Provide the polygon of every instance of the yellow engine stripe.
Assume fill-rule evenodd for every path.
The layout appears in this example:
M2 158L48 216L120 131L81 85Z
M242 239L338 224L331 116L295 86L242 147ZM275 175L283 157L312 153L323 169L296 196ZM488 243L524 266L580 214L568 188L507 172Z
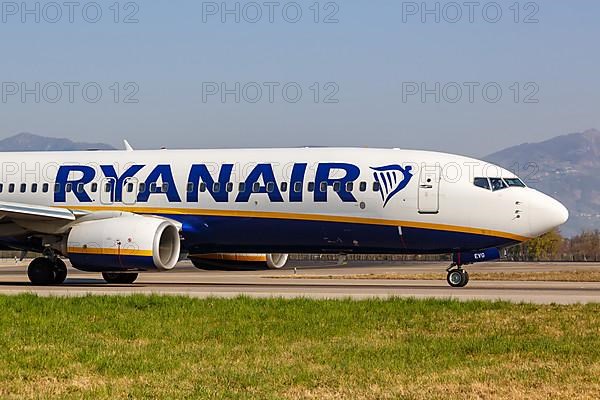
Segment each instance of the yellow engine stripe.
M144 250L121 248L122 249L110 248L105 248L83 247L68 247L68 253L86 254L99 255L110 255L133 256L143 256L152 257L152 250Z
M266 255L262 255L258 254L254 255L244 254L232 254L215 253L211 254L197 254L189 255L190 258L198 259L203 260L218 260L229 261L252 262L266 262Z
M505 238L522 242L532 238L511 233L481 228L468 227L433 223L358 217L315 214L292 213L257 211L231 210L222 210L179 208L126 207L96 206L81 206L73 207L61 206L61 208L66 208L74 210L91 211L122 211L140 214L185 215L217 216L230 217L260 218L279 219L349 223L417 228L483 235Z

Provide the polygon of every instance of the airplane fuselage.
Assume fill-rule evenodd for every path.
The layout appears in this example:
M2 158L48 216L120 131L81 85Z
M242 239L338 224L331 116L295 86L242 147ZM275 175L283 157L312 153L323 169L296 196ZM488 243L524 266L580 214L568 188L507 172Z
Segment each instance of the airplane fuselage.
M503 246L523 241L543 233L563 223L568 216L564 207L549 197L523 185L511 172L479 160L448 154L422 151L342 148L303 148L297 149L181 150L23 153L3 153L0 201L63 208L84 212L121 211L162 216L181 223L182 245L188 253L238 252L414 253L443 253ZM0 230L2 244L16 248L28 247L23 242L29 233L27 222L21 221L18 230L9 224ZM30 231L40 231L38 221ZM500 181L505 187L494 187Z

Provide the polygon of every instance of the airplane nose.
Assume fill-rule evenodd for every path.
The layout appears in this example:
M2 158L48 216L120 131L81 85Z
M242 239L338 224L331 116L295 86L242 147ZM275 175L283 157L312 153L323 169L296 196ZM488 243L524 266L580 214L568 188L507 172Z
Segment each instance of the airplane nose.
M540 235L564 224L569 219L569 213L567 209L563 204L551 197L536 191L535 200L532 202L530 212L530 226L535 236Z
M567 208L561 203L555 200L555 204L556 210L553 212L557 215L558 221L558 226L562 225L568 221L569 217L569 212Z

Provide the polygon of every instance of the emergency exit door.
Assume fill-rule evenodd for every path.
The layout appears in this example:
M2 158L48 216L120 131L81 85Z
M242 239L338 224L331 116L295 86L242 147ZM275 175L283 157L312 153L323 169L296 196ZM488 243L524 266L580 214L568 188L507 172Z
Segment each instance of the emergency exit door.
M418 209L420 214L437 214L439 211L439 195L441 175L441 167L437 165L435 166L426 166L422 168L420 175L420 180L418 194Z

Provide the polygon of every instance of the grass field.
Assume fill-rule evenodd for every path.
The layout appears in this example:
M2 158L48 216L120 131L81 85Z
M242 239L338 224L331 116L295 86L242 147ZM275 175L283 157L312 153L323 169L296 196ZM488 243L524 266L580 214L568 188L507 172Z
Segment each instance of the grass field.
M600 398L600 305L548 306L510 304L506 303L402 300L361 301L265 300L242 298L231 300L201 300L172 297L121 297L39 298L32 296L0 297L0 398L234 398L383 399L489 399Z
M538 281L583 282L600 282L600 271L583 270L561 271L522 272L469 272L470 278L474 280L491 281ZM279 279L361 279L384 280L438 280L445 281L446 277L446 272L441 272L437 273L420 273L416 274L402 273L364 274L340 275L289 275L271 276L268 278Z

